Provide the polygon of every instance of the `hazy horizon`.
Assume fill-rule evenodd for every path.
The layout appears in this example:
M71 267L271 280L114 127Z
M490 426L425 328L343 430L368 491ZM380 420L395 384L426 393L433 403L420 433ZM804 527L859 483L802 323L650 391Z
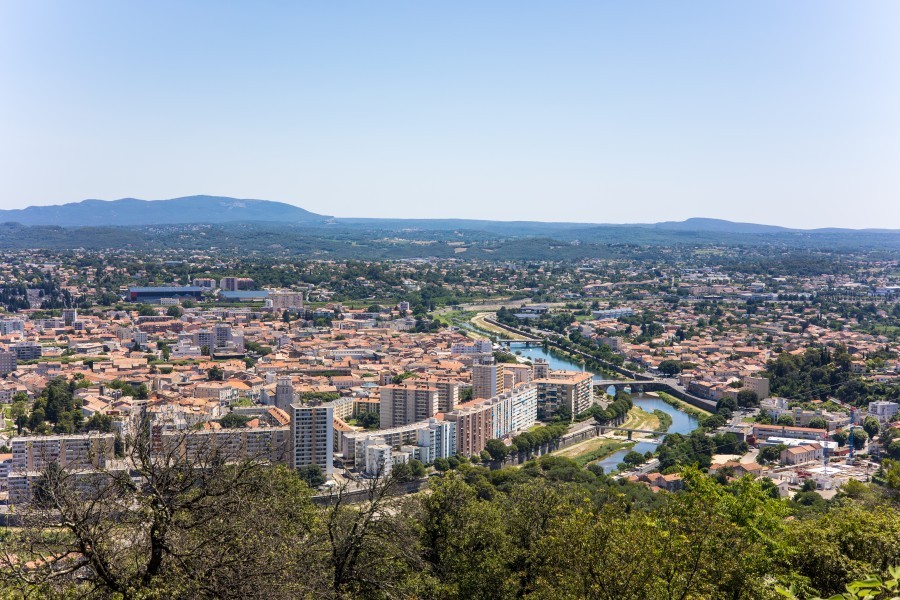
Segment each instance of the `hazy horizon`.
M0 160L3 166L0 209L128 197L162 199L201 194L280 201L338 217L449 218L617 223L647 223L701 217L801 228L900 228L900 36L896 35L900 4L888 1L725 4L708 2L627 4L498 2L443 5L346 3L339 5L126 4L102 1L69 3L54 1L0 4Z

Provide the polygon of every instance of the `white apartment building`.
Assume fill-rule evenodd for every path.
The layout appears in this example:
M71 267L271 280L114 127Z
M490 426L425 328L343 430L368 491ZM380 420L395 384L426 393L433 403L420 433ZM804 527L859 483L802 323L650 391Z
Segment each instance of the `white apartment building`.
M492 344L490 340L475 340L470 342L458 342L451 345L451 354L492 354Z
M881 422L885 423L890 422L893 417L900 411L900 404L894 402L884 401L877 401L875 402L870 402L868 408L869 414L878 418ZM2 372L2 368L0 368L0 372Z

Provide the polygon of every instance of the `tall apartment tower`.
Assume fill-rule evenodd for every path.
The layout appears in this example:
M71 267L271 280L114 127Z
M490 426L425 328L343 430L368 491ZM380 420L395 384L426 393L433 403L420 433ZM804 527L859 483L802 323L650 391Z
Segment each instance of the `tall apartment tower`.
M314 464L319 466L326 475L330 477L333 472L334 409L331 404L327 403L317 406L310 406L295 404L290 405L288 411L291 417L291 437L292 441L291 466L296 469Z
M75 320L77 320L77 309L62 309L62 316L65 326L72 326Z
M293 402L294 391L291 376L279 376L276 385L275 406L290 413L290 407Z
M17 358L15 353L0 351L0 375L4 375L15 371L17 367Z
M473 364L472 369L473 399L488 399L503 393L503 363L489 363L487 364Z
M549 377L550 369L549 364L546 359L540 358L534 359L533 368L533 379L543 379Z
M388 385L380 387L380 428L387 429L418 422L425 421L437 413L440 403L440 395L437 387L431 384L402 384L398 385Z

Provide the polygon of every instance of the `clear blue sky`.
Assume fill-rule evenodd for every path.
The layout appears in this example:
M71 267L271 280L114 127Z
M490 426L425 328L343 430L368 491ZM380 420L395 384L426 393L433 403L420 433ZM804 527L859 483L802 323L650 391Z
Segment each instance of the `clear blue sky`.
M900 227L900 2L856 0L601 2L456 1L452 2L180 2L0 0L0 208L126 197L155 199L202 193L287 201L327 215L382 217L452 217L613 222L649 222L700 216L797 226Z

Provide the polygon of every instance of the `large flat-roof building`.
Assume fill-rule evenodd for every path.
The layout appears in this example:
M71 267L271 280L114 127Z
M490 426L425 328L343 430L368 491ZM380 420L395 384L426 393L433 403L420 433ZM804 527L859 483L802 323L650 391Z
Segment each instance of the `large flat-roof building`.
M181 299L188 300L201 300L202 296L203 288L196 286L167 286L165 287L135 287L129 288L128 297L131 302L159 304L163 298Z

